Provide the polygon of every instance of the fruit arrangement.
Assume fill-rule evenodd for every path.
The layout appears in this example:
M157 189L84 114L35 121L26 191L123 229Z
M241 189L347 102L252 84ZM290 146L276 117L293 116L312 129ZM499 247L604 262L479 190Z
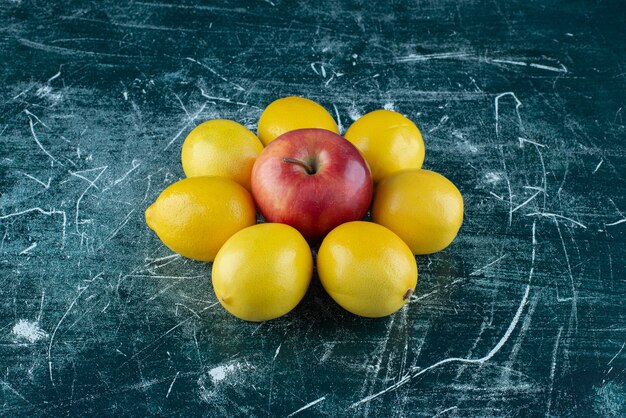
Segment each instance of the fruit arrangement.
M455 239L463 221L463 198L453 183L440 174L422 168L425 154L424 142L417 126L402 114L389 110L376 110L357 119L342 136L333 118L322 106L308 99L292 96L273 101L263 112L258 123L258 136L236 122L222 119L206 121L193 129L184 141L181 154L182 166L187 177L167 187L145 213L147 224L171 251L192 259L212 262L212 283L217 299L226 310L238 318L249 321L266 321L285 315L302 300L313 277L314 263L323 288L337 304L353 314L373 318L391 315L407 303L417 284L418 274L416 255L430 254L444 249ZM311 247L318 248L315 261ZM364 221L369 210L372 221ZM265 221L257 222L258 212Z

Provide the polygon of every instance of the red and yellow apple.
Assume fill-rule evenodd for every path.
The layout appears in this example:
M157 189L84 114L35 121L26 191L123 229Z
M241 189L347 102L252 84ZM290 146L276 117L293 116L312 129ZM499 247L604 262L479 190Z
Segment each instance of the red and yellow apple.
M308 128L287 132L272 141L257 158L252 170L251 179L252 193L258 208L267 221L287 224L295 228L309 241L319 241L334 228L342 223L363 219L371 203L373 192L373 183L370 168L357 148L338 134L322 129Z

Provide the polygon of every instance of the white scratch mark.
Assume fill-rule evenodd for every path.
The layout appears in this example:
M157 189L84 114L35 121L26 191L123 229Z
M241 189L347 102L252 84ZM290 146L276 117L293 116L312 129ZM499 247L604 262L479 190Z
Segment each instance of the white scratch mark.
M291 417L305 410L310 408L315 405L325 400L327 396L324 396L320 398L307 404L295 411L286 416L288 417L287 418Z
M134 213L135 209L132 209L125 217L118 227L107 236L97 249L99 250L103 248L106 243L116 236L117 233L127 224L130 219L131 215Z
M508 223L510 227L512 225L513 209L513 197L511 185L508 173L503 151L500 145L499 150L502 157L502 160L504 175L507 185L508 194L509 194L508 200L509 208L509 212Z
M53 80L61 76L61 71L60 71L54 75L50 78L48 79L46 83L50 83Z
M235 101L229 98L225 97L220 97L208 95L202 88L200 88L202 96L210 100L215 100L220 101L231 104L234 104L242 106L250 106L248 102L243 102ZM251 107L257 108L259 108L255 106Z
M170 255L153 259L146 258L145 262L146 261L149 261L148 265L149 264L153 264L162 261L167 260L180 258L181 256L178 254L173 254L171 255Z
M89 288L91 284L89 284L86 286L81 288L79 287L80 290L76 297L73 299L69 306L64 313L52 332L48 348L48 362L49 374L50 380L53 386L57 386L56 385L53 378L52 363L52 347L54 342L54 338L60 326L63 322L76 303L85 291ZM94 277L92 281L99 277L104 273L100 273Z
M33 88L37 84L32 84L32 85L28 87L13 97L12 98L11 100L15 100L21 96L25 94Z
M470 77L470 79L472 82L472 83L475 87L477 92L483 92L483 90L477 85L476 80L472 77Z
M518 137L520 149L523 145L524 143L528 143L541 147L546 147L546 145L530 140L526 138L520 137Z
M607 366L611 364L619 355L622 352L626 345L626 340L622 345L620 349L619 350L607 364Z
M440 120L438 124L434 127L429 130L429 133L431 133L435 131L441 127L445 122L449 120L449 116L448 115L444 115Z
M597 165L593 171L592 174L595 174L603 163L603 159L601 159L601 160Z
M88 178L82 175L83 173L87 173L108 168L108 166L103 166L94 168L91 169L81 170L73 172L69 172L71 175L86 181L90 186L96 188L94 189L99 189L97 185L95 185L95 180L91 180Z
M512 213L523 207L529 203L539 195L539 193L542 193L543 191L544 190L539 190L541 191L538 191L525 201L511 210L511 214Z
M515 372L512 368L518 354L522 346L522 342L529 328L535 311L538 304L540 294L536 293L529 303L529 308L520 328L517 338L510 352L509 357L503 369L502 380L499 381L504 385L509 385L511 372Z
M406 56L397 58L396 62L402 63L424 61L432 60L449 59L465 61L473 61L484 62L490 64L504 64L525 67L531 67L547 71L563 73L568 73L567 68L562 64L558 67L556 67L540 64L508 59L497 59L485 58L481 56L469 54L465 52L448 52L446 53L437 53L421 55L414 54L410 54Z
M435 290L420 296L419 297L411 296L411 301L418 301L423 299L431 295L438 293L438 290Z
M547 174L543 156L537 144L534 144L539 157L542 168L542 184L543 190L542 188L543 194L543 210L545 211L546 207L547 195Z
M38 138L35 132L34 127L33 120L31 116L35 117L40 123L41 121L36 116L27 110L25 109L24 111L27 115L29 121L29 125L32 136L36 143L39 147L52 161L57 163L62 166L64 166L64 164L63 164L48 152L41 143ZM45 127L46 125L42 123Z
M166 398L168 398L171 392L173 386L176 380L179 375L180 372L178 370L168 389L166 396Z
M143 200L142 201L142 205L147 200L151 185L151 175L149 175L146 177L147 181L147 185Z
M50 176L47 183L46 183L27 173L23 172L22 173L23 175L35 181L40 184L46 189L48 189L50 186L51 182L51 178Z
M606 226L613 226L618 225L622 223L626 222L626 218L619 220L615 222L607 224L604 225Z
M282 344L278 344L280 345L278 346L273 357L273 362L276 359L280 351Z
M547 406L546 411L546 417L551 417L551 412L552 396L554 385L554 380L556 368L556 364L559 344L563 327L560 327L556 340L552 355L552 362L550 372L550 387Z
M132 355L126 362L121 365L124 366L130 361L137 357L142 353L148 349L152 347L168 335L194 318L194 315L191 315L174 326L164 333L158 337L151 343L147 345ZM202 309L199 313L202 313L220 303L216 302Z
M178 316L178 306L181 306L185 308L191 312L199 319L201 319L197 312L185 305L181 303L176 303L176 313ZM174 283L169 286L166 287L166 289L168 289L177 283ZM156 295L152 298L148 300L152 300L157 297L156 296ZM163 291L162 291L158 294L163 293Z
M178 95L174 92L173 93L174 95L178 102L179 102L180 106L184 112L190 120L192 119L184 104Z
M204 275L190 276L184 276L162 275L156 275L136 274L129 274L123 277L126 278L141 278L164 279L198 279L206 277Z
M498 195L495 193L490 191L489 193L493 196L499 200L504 201L504 198L503 197Z
M37 247L37 242L36 242L32 244L27 248L23 250L18 254L20 255L28 255L30 250L31 250Z
M344 129L342 125L340 115L337 107L334 103L333 105L337 119L338 130L341 136L344 132Z
M34 343L40 340L48 337L48 335L45 331L41 329L38 322L34 322L23 319L21 319L13 326L12 333L18 338L26 340L31 343Z
M492 59L491 62L496 63L508 64L513 65L522 66L526 66L529 65L525 62L509 60L499 59Z
M114 181L113 185L117 185L118 184L127 178L130 173L131 173L141 165L141 161L134 159L133 159L131 163L131 169L127 172L121 177Z
M544 188L542 187L526 185L527 186L523 186L524 189L537 191L542 192L544 192Z
M10 385L7 381L0 379L0 383L25 402L32 406L34 406L33 404L18 391Z
M400 63L407 62L412 62L433 60L442 59L466 58L471 56L469 54L462 52L452 52L448 53L437 53L421 55L414 54L410 54L404 57L400 57L395 60Z
M560 67L555 67L539 64L534 63L530 63L529 66L532 67L549 71L564 73L568 73L568 71L566 67L562 64L560 64Z
M75 209L75 227L77 234L81 234L78 225L85 222L79 222L80 204L82 199L89 190L93 187L98 188L95 184L105 171L107 170L108 166L103 166L97 168L75 172L70 172L70 174L76 177L86 180L89 184L87 188L83 191L79 197L76 202ZM84 172L95 171L100 170L99 172L93 180L90 180L80 174Z
M539 216L553 218L558 218L570 221L574 224L579 226L587 230L587 226L570 218L557 214L552 213L540 212L534 212L532 213L524 215L527 216Z
M519 110L519 108L522 104L517 97L513 92L506 92L500 94L496 96L494 100L495 104L495 110L496 130L496 134L499 134L500 130L499 119L499 100L503 97L508 95L512 96L515 100L516 104L515 109L517 114L520 127L523 127Z
M147 270L150 274L158 274L154 272L155 269L159 269L164 267L168 265L177 261L177 259L172 259L162 264L154 265L152 267L150 264L146 264L145 267L149 267Z
M218 73L212 68L203 63L196 60L190 57L186 57L185 59L189 61L193 62L207 69L212 73L222 80L234 86L234 88L240 91L245 91L245 89L241 86L237 84L230 81Z
M38 313L37 322L39 322L40 321L43 313L43 309L45 296L45 289L43 289L41 298L39 314Z
M623 109L623 107L620 107L616 112L614 119L614 123L617 123L617 117L619 116L623 127L623 121L621 113Z
M410 299L412 301L418 301L423 299L433 294L437 294L439 290L445 289L460 282L464 281L464 279L460 278L462 279L457 279L448 284L421 296L417 297L413 294Z
M189 126L192 122L188 120L180 130L168 143L163 150L164 151L168 149L182 134ZM203 104L193 117L194 121L198 116L204 109L206 107L207 103L203 103Z
M559 224L556 220L556 218L552 218L555 224L558 232L564 253L566 264L567 264L570 281L570 285L572 294L571 299L570 329L571 331L572 320L574 323L576 331L578 328L577 303L578 295L576 289L571 265L568 252L561 232Z
M469 274L470 276L474 276L475 275L486 268L491 266L497 263L508 256L508 254L505 254L500 257L484 266L476 270Z
M64 244L65 238L65 233L67 220L65 211L61 211L56 209L52 209L48 211L46 211L39 207L35 207L18 212L12 213L5 215L0 215L0 220L22 215L33 212L38 212L45 215L50 216L55 214L62 215L63 220L62 231L62 245Z
M434 415L433 416L432 418L434 418L442 415L453 410L458 409L458 406L454 406L452 407L451 407L441 411Z

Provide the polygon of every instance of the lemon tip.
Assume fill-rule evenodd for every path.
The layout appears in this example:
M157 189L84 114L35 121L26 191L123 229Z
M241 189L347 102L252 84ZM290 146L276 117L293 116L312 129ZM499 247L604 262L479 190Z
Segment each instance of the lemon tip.
M145 217L146 223L151 229L155 229L153 227L153 220L154 204L153 204L146 208L145 213Z

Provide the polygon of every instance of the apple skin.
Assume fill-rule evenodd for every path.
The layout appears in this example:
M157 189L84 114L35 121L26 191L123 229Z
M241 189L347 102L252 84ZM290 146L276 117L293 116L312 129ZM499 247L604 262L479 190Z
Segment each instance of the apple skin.
M309 241L316 242L320 240L335 227L343 223L363 219L370 205L373 194L373 182L369 166L356 147L339 135L327 130L315 128L307 128L288 132L280 136L270 143L256 159L251 175L252 193L258 208L267 221L287 224L295 228ZM303 162L308 168L295 162ZM314 172L308 174L307 168Z

